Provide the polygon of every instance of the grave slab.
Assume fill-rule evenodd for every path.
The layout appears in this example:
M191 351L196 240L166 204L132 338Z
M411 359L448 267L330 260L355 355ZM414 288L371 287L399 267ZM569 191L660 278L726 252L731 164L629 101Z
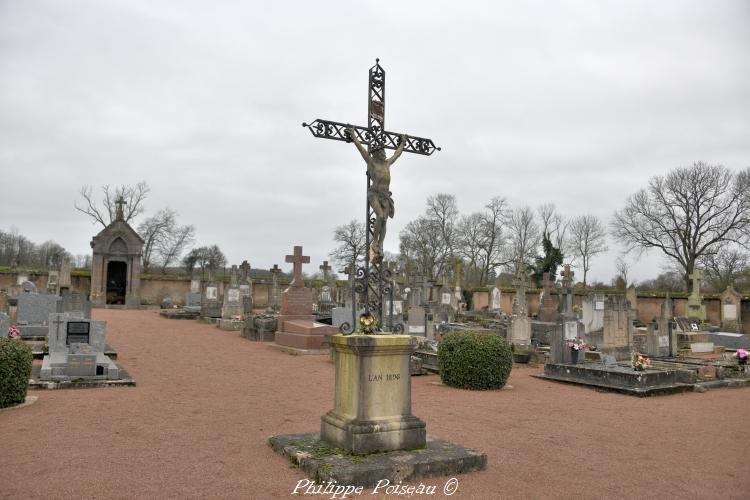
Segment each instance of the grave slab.
M386 480L393 484L425 478L453 475L483 470L487 465L487 458L486 454L428 435L425 448L384 452L361 456L349 455L321 439L318 433L272 436L268 442L274 450L302 469L312 478L319 482L331 481L343 485L361 486L368 488L376 486L378 482Z

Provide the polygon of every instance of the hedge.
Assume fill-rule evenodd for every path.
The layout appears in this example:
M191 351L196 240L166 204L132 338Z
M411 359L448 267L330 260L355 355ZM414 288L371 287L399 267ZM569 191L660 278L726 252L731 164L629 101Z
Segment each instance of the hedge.
M452 332L441 337L438 349L438 362L439 372L443 383L453 387L477 390L501 389L506 383L511 371L513 362L511 346L502 338L492 334L472 332Z
M16 405L25 401L32 365L32 349L19 339L0 338L0 408Z

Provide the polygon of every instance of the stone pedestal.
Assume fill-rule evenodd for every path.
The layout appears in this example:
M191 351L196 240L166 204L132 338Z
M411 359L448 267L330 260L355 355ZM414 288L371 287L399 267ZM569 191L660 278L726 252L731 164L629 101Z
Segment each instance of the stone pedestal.
M314 321L315 317L312 313L312 292L309 288L299 287L290 287L282 293L282 303L281 310L277 323L277 330L275 334L275 344L279 346L289 348L299 353L306 351L316 352L326 350L329 337L339 332L335 327Z
M416 346L416 340L408 335L355 335L345 336L339 334L331 337L331 344L335 352L336 379L334 408L321 418L321 439L354 454L417 448L426 446L426 427L423 421L411 414L411 393L410 356Z

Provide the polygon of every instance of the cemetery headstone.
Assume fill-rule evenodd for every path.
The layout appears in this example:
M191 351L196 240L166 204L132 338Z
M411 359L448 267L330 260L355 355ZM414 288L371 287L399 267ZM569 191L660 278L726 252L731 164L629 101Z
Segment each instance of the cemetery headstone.
M740 333L742 322L741 315L741 302L742 296L730 286L720 295L721 305L721 330L727 332Z
M50 294L41 294L30 292L28 293L22 293L17 300L17 314L16 319L18 327L22 337L42 337L47 335L47 323L49 318L49 314L57 312L60 297Z
M60 313L71 312L80 312L84 318L91 318L91 304L87 295L76 291L71 291L67 288L63 288L61 291L61 295L56 312Z
M703 298L700 292L700 284L702 276L699 270L695 269L693 273L689 277L692 281L692 291L688 298L686 313L688 317L699 322L702 322L706 320L706 308L703 304Z
M229 286L227 290L225 290L224 300L222 308L222 319L237 319L241 317L243 312L241 294L238 282L238 267L234 264L231 269Z
M240 267L240 277L239 282L240 294L242 302L243 317L249 318L253 313L254 302L253 295L253 284L251 274L251 267L247 260L245 260Z
M275 343L291 350L301 352L319 351L326 348L328 342L327 338L339 332L332 326L314 321L312 295L311 289L304 287L304 282L302 276L302 264L311 262L309 256L303 256L302 246L295 246L293 254L286 256L285 261L293 264L293 278L291 284L282 294L281 310L278 319L278 329L275 335Z
M279 291L278 275L281 271L277 264L274 264L273 268L269 269L269 270L272 275L272 286L271 295L269 303L271 312L277 312L279 309L280 298Z
M490 305L489 309L493 312L501 312L502 306L501 295L501 291L496 287L492 287L490 294Z
M49 316L48 338L49 354L45 355L41 365L40 380L55 381L64 381L81 378L90 379L116 380L120 378L120 370L110 358L104 354L106 334L106 322L84 318L80 312L70 312L66 313L54 313Z
M70 263L67 259L63 258L60 265L59 278L58 290L61 291L71 288L72 284L71 275L71 270Z
M605 305L603 323L603 342L601 348L606 349L616 349L627 350L632 343L633 327L631 320L630 306L628 301L622 296L611 296L605 301Z
M201 299L201 316L205 318L218 318L222 316L222 304L219 293L221 283L214 281L209 281L205 283Z
M509 339L511 343L517 346L527 346L531 344L531 322L528 313L528 308L526 298L526 283L525 276L520 272L518 276L514 281L516 288L511 321Z
M6 338L8 335L8 331L11 325L10 316L0 311L0 338Z
M538 321L551 322L557 321L558 315L557 305L551 294L552 283L551 282L549 273L543 273L543 289L538 314Z
M59 271L55 270L49 270L48 273L47 286L47 290L51 293L56 295L58 291L59 281Z
M591 293L582 300L582 321L584 328L584 333L598 332L603 329L604 315L604 305L606 297L602 294Z
M637 291L634 285L631 284L626 291L625 296L629 303L631 311L635 311L633 315L631 315L633 319L637 319L638 315L638 304Z

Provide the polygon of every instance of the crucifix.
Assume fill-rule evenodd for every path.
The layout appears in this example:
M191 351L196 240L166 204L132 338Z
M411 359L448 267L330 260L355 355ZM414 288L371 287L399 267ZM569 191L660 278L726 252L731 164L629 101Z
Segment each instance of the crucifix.
M123 205L127 204L127 203L123 198L121 194L116 200L115 203L117 207L116 208L116 215L115 220L122 221L124 221L124 214Z
M382 307L384 291L388 277L381 272L381 264L383 260L383 243L385 235L387 219L393 217L395 212L390 185L390 167L403 152L425 155L430 155L440 149L429 139L386 131L385 126L385 72L376 58L376 63L369 71L368 118L368 127L348 125L344 123L318 119L309 124L302 123L316 137L354 143L363 158L367 162L366 245L364 273L364 307L367 314L377 314L380 325L384 324ZM391 158L386 158L385 149L396 150Z
M296 287L300 287L304 286L302 275L302 263L310 263L310 256L302 256L302 246L294 246L294 250L293 255L287 255L284 262L293 264L293 278L290 286Z

